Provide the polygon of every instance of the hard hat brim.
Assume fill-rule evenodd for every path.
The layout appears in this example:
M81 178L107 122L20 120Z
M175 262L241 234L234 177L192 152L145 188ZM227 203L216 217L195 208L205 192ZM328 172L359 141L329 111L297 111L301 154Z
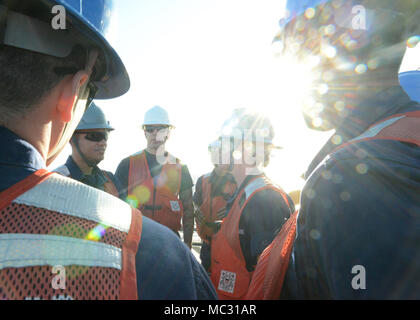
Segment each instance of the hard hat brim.
M99 59L103 59L102 64L106 66L106 72L104 77L100 80L94 80L93 82L98 89L95 99L109 99L118 97L126 93L130 87L130 80L126 69L120 57L100 32L88 21L80 19L80 15L71 7L69 5L66 9L66 17L71 26L77 30L92 46L97 47L104 53L100 55ZM41 3L48 7L50 12L53 6L62 3L52 0L41 0Z

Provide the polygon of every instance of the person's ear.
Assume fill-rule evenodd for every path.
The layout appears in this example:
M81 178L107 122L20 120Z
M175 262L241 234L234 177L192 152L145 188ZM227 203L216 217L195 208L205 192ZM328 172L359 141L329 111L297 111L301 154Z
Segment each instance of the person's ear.
M70 122L72 118L73 114L73 109L80 95L80 94L84 94L83 90L89 79L89 74L85 71L80 71L72 76L62 80L62 87L57 106L57 110L63 122Z

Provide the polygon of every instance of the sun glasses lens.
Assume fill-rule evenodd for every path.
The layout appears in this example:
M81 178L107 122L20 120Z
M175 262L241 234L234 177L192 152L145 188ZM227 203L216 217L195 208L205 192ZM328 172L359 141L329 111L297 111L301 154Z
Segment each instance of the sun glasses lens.
M108 132L90 132L85 135L85 139L91 141L95 142L99 142L103 140L107 141L108 139Z
M169 129L168 128L167 126L161 126L147 127L147 125L144 129L145 131L149 133L153 133L155 130L160 131L165 129Z

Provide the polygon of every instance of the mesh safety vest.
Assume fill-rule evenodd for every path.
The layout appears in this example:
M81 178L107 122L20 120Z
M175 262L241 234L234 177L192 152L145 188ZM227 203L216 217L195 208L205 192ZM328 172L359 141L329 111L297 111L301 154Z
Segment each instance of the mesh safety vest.
M249 272L246 267L246 263L242 251L239 238L239 224L242 213L246 205L256 193L267 189L271 189L279 193L288 206L289 204L287 198L283 191L274 185L264 176L257 176L250 181L247 186L240 191L235 200L228 214L222 223L221 229L213 236L211 246L211 279L217 291L219 299L244 299L251 281L253 272ZM241 203L242 194L245 194L245 201Z
M135 257L141 237L142 223L141 214L122 201L106 193L90 187L76 181L41 169L0 194L0 299L137 299Z
M279 233L273 241L263 252L259 258L246 299L261 299L270 300L279 299L283 284L285 275L288 267L295 237L298 212L295 212L284 225ZM347 146L364 141L371 140L392 140L414 144L420 147L420 111L415 111L394 115L375 124L361 135L354 139L338 147L334 152Z
M160 174L152 178L150 171L145 152L144 151L130 157L129 173L128 180L128 197L127 201L134 207L139 208L144 215L162 224L175 231L181 230L181 219L183 215L183 208L182 203L178 198L181 186L182 170L179 160L170 155L167 156L168 162L162 166Z

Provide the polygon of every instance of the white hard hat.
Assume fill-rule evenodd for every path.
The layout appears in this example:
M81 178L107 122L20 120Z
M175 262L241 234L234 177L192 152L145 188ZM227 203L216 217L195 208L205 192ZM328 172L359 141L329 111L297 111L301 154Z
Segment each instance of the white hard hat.
M148 110L145 114L143 126L150 125L167 125L171 127L173 127L169 120L168 112L166 110L159 106L154 106L154 107Z

